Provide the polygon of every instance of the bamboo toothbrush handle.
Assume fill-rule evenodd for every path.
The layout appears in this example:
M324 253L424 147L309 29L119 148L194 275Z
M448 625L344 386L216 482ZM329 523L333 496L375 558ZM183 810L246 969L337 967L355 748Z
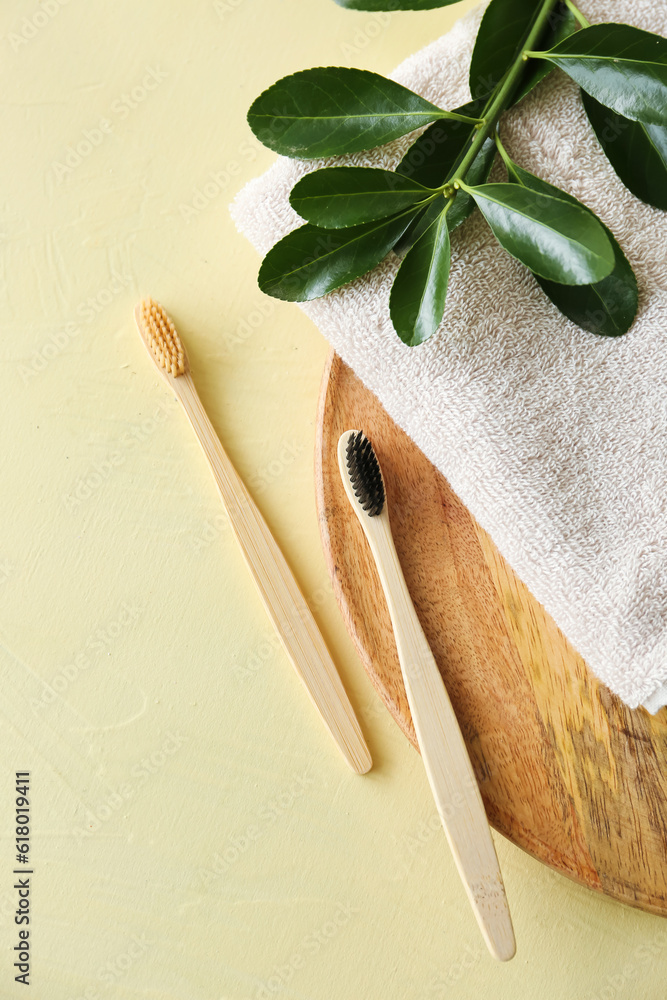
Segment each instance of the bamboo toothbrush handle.
M391 617L409 705L420 749L430 785L455 861L479 925L490 952L500 960L509 960L515 952L514 934L501 873L481 796L464 740L444 684L412 603L393 542L386 508L379 517L365 519L369 541L373 549Z
M371 768L371 758L352 707L324 641L283 555L272 536L262 516L226 454L200 400L190 374L186 373L171 382L189 419L209 463L231 523L264 604L286 651L330 733L352 769L358 773L364 773Z

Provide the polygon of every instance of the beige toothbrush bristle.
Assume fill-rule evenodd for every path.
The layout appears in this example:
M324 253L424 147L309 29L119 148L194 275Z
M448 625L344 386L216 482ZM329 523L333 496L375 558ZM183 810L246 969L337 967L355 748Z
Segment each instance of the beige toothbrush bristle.
M153 354L158 364L174 377L185 374L185 353L179 337L173 323L164 308L151 298L142 301L140 305L140 315L144 337L147 345Z

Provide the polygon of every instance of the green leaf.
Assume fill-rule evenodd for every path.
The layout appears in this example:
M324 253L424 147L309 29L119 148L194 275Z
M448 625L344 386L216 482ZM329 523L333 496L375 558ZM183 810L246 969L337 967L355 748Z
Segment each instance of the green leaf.
M452 115L399 84L380 75L359 69L339 67L326 67L300 71L277 82L254 101L248 113L248 122L255 135L264 145L281 154L298 158L317 158L355 152L384 144L435 120Z
M334 0L338 5L351 10L370 11L430 10L454 4L460 0Z
M484 143L468 171L465 178L466 184L475 185L483 184L489 176L496 154L495 142L489 138ZM447 215L447 222L450 233L462 223L471 213L475 206L474 200L468 193L461 189L455 195L453 204Z
M537 43L541 49L549 49L575 32L579 26L576 18L570 9L561 0L549 15L548 23L544 33ZM513 103L517 103L522 99L543 79L554 69L553 65L544 60L529 60L526 64L526 69L521 79L519 87L513 96Z
M629 330L637 314L638 290L634 273L621 250L614 241L617 256L614 270L610 276L597 283L586 285L569 286L549 281L535 274L536 279L547 296L560 311L580 328L597 335L611 337L621 336Z
M435 188L441 185L454 175L455 167L477 132L470 124L454 119L441 119L430 125L416 140L408 150L396 168L396 172L413 179L428 187ZM456 114L468 117L477 117L483 107L483 102L470 102L455 110Z
M657 208L667 211L667 127L632 121L603 106L588 94L582 92L583 104L592 127L612 166L627 188L640 199Z
M545 293L561 312L580 327L592 333L604 336L620 336L627 332L635 318L638 306L638 290L635 275L621 248L607 227L602 223L613 248L615 261L614 268L607 277L594 284L572 286L549 281L537 275L536 279ZM558 197L584 209L596 218L593 212L572 196L511 162L507 162L509 179L533 190Z
M261 265L258 280L261 290L274 297L289 301L308 301L321 296L359 277L376 266L389 252L411 220L413 213L405 212L389 219L341 230L326 229L307 224L285 236L268 252Z
M290 203L303 219L321 227L330 228L349 227L387 217L425 200L434 193L417 182L392 171L372 168L342 166L321 169L306 175L294 186L290 195Z
M520 54L534 20L542 5L538 0L490 0L482 18L473 50L470 67L469 82L471 95L476 99L488 97L506 73L508 68Z
M421 344L436 331L443 317L450 267L450 242L447 215L439 201L439 209L430 225L415 243L404 258L394 281L390 296L390 312L393 325L401 340L409 346Z
M582 29L560 42L549 51L531 54L559 66L588 93L605 106L628 118L656 125L667 125L667 38L623 24L603 23Z
M462 184L463 189L471 194L501 245L536 274L546 279L572 285L596 282L607 276L612 270L615 262L612 246L602 224L588 211L565 200L510 183L495 183L472 187Z
M505 75L509 66L519 58L525 46L526 40L542 5L538 0L490 0L482 18L472 55L469 78L470 92L475 97L489 97ZM549 14L547 21L535 44L536 48L551 49L557 42L571 34L577 27L577 20L564 2L560 0ZM547 63L533 60L525 63L525 67L514 87L511 102L515 103L523 97L545 76L554 68Z
M423 183L429 182L433 188L452 177L457 160L468 145L468 140L449 160L445 153L446 148L443 144L443 154L433 158L440 164L434 170L422 156L422 166L415 170L413 176L419 174L419 180ZM472 184L481 184L487 179L496 155L496 147L493 139L487 139L466 174L466 182ZM447 214L447 223L450 233L462 223L470 215L474 208L474 200L465 192L459 189ZM420 236L424 227L430 225L429 206L421 212L406 230L394 249L399 256L404 254ZM421 140L417 141L396 169L401 170L407 161L411 151L416 148ZM435 123L420 138L424 138L441 123ZM425 154L429 147L423 146ZM454 146L449 152L454 154ZM438 140L434 138L436 145Z
M393 252L398 256L402 258L405 254L419 237L429 223L430 217L430 210L433 208L434 202L423 208L413 218L409 225L393 247Z

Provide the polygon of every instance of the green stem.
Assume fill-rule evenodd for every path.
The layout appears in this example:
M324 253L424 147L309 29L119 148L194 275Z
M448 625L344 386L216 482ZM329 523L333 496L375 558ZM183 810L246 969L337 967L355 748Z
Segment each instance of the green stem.
M565 4L582 27L590 27L590 23L574 4L573 0L564 0Z
M541 7L525 40L523 50L516 59L498 85L485 113L484 122L475 135L468 151L458 165L456 172L457 178L463 178L487 139L494 131L501 114L505 110L508 103L513 89L523 69L526 60L525 51L530 49L539 38L557 1L558 0L542 0Z
M514 173L513 167L513 163L501 140L497 129L494 137L496 146L503 160L508 173Z
M483 122L483 119L478 118L474 118L456 113L457 112L445 112L443 116L444 117L464 123L476 126Z

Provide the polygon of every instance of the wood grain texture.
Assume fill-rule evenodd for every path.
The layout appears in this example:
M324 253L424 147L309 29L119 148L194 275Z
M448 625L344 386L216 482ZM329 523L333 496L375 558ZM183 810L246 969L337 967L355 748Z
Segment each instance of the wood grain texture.
M652 716L642 709L632 711L599 683L451 490L444 478L388 416L379 403L334 353L325 369L319 408L316 459L317 504L324 550L342 614L367 672L389 711L415 747L416 742L386 603L368 545L345 494L338 470L336 448L341 433L349 427L361 427L373 442L385 479L393 536L410 592L463 731L490 822L505 836L543 862L584 885L651 912L667 915L667 712Z

